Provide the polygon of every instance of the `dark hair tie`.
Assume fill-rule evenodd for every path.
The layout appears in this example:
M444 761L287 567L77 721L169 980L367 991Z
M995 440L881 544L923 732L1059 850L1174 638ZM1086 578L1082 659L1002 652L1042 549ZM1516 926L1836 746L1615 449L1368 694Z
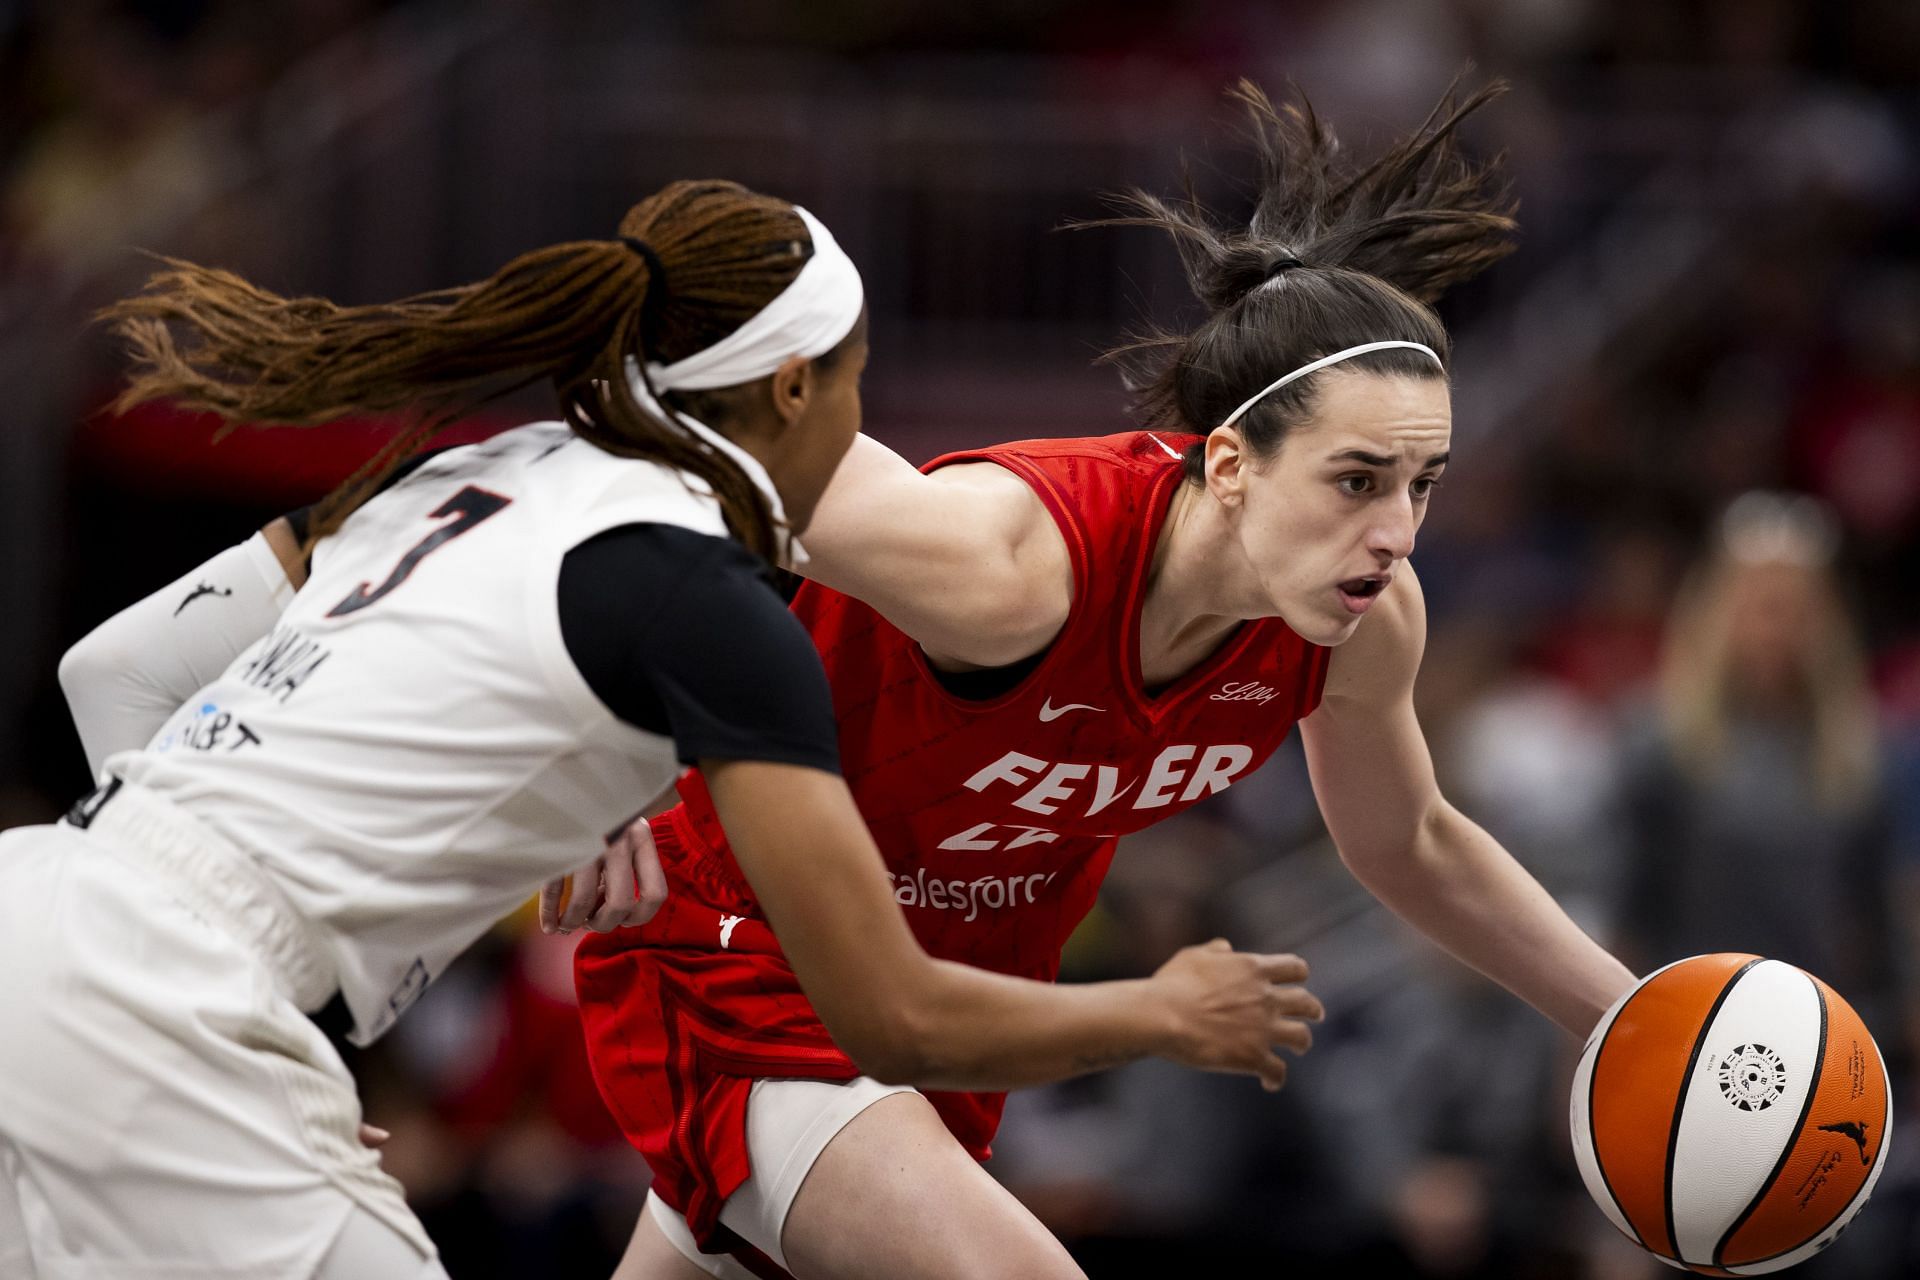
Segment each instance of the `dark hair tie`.
M1307 265L1301 260L1290 255L1279 258L1269 266L1265 279L1269 281L1292 269L1305 267Z
M647 265L650 277L646 295L642 302L640 312L642 353L653 348L657 332L659 309L664 303L668 293L667 273L659 256L644 239L623 235L618 238L626 247L639 255Z
M645 240L635 237L622 235L618 238L626 247L640 255L647 265L655 283L664 286L666 273L663 263L657 254Z

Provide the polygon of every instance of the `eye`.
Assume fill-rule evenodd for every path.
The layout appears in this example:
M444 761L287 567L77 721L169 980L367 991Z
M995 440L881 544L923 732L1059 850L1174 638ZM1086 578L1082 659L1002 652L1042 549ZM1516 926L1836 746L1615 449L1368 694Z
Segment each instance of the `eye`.
M1440 486L1440 479L1436 476L1418 477L1411 485L1411 493L1417 499L1427 499L1433 491Z
M1335 484L1345 493L1356 496L1370 492L1373 487L1373 477L1369 474L1358 473L1339 477Z

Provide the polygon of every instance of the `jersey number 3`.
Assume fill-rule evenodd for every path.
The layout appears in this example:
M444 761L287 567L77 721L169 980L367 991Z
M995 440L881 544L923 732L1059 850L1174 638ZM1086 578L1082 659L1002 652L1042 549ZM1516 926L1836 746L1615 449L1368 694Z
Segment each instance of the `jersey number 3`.
M472 486L466 486L431 513L432 518L456 517L451 521L427 535L406 552L385 580L376 588L366 581L327 612L327 617L340 617L367 607L398 588L427 556L510 505L510 498Z

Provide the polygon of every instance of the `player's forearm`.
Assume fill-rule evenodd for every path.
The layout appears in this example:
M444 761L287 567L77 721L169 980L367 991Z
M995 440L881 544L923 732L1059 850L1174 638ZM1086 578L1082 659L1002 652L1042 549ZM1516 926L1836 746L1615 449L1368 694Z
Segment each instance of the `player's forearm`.
M1576 1036L1585 1036L1608 1006L1635 981L1631 973L1577 926L1535 879L1481 828L1443 800L1437 801L1408 850L1369 856L1346 854L1355 876L1387 906L1457 958L1502 985Z
M1176 1017L1150 980L1058 985L1006 976L951 962L931 960L896 1033L903 1046L896 1071L918 1087L953 1090L1003 1090L1037 1085L1123 1064L1174 1048Z
M289 537L282 519L248 541L225 550L181 578L106 620L68 650L59 664L59 678L91 769L97 773L107 756L144 745L180 704L223 670L239 652L270 629L294 591L282 546Z

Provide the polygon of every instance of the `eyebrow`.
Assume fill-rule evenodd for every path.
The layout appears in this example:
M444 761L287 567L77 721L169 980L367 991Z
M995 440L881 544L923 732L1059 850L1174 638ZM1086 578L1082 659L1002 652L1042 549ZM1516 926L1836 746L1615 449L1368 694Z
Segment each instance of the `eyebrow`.
M1384 468L1394 466L1398 461L1398 457L1373 454L1359 449L1350 449L1331 455L1329 460L1336 461L1348 460L1357 461L1365 465ZM1421 469L1430 469L1444 465L1450 460L1450 452L1443 452L1427 459Z

